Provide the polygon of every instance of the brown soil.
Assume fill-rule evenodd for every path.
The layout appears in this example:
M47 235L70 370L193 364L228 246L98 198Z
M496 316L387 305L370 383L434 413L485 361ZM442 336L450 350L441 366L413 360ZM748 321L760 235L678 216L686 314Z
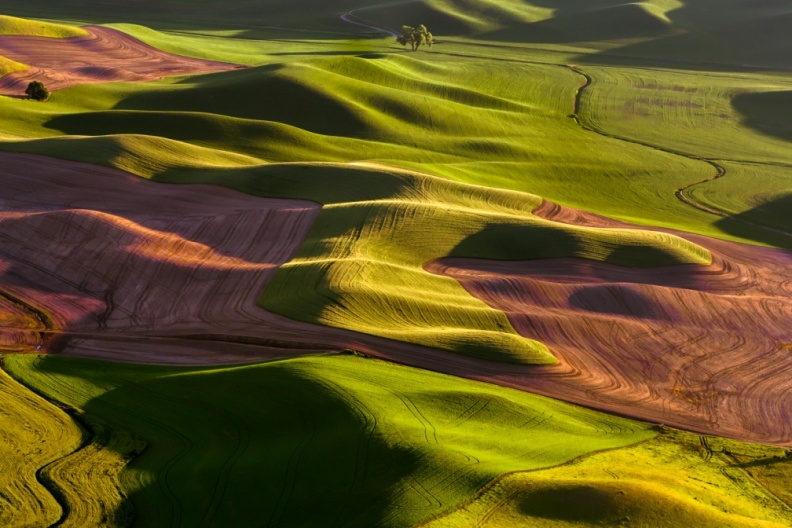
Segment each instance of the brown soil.
M745 440L792 446L792 282L790 253L677 233L713 251L714 264L642 270L572 259L519 262L449 259L428 264L428 270L456 278L474 295L506 313L519 333L547 343L561 362L551 367L505 365L343 330L294 321L260 309L256 302L276 268L294 256L320 209L314 202L263 199L212 186L156 184L112 169L24 154L0 154L0 290L16 301L8 309L10 319L33 321L37 309L49 315L42 351L122 361L169 364L228 364L349 348L395 362L512 387L640 419ZM585 225L635 227L546 203L534 213L558 221ZM26 318L17 308L27 303L32 315ZM34 351L33 340L19 343Z
M792 341L792 252L744 245L676 232L713 252L714 260L710 266L680 266L651 269L637 269L575 259L557 259L511 262L447 258L426 266L430 271L456 278L472 294L507 314L519 334L546 343L561 362L557 365L488 374L480 378L541 393L553 397L633 417L712 434L781 445L792 445L792 355L788 346ZM604 227L636 227L544 202L534 213L561 222Z
M49 314L55 331L46 333L46 348L97 356L127 358L140 354L154 360L158 352L189 362L200 362L201 340L214 342L215 362L240 358L248 361L270 355L284 355L278 344L238 342L214 337L197 339L193 336L248 335L247 328L257 325L255 301L278 265L291 259L306 235L320 207L312 202L256 198L222 188L157 184L111 169L24 154L1 154L0 159L0 187L4 189L0 214L0 289ZM139 336L160 336L162 342L154 346Z
M477 364L444 352L348 331L295 321L260 309L256 302L278 266L290 260L305 239L321 206L308 201L259 198L222 188L203 185L170 185L151 182L118 170L34 155L0 153L0 281L0 293L17 300L7 316L38 321L37 312L46 313L48 329L35 332L33 340L15 343L16 348L27 346L27 350L110 360L157 364L212 365L252 362L272 358L352 349L402 363L435 365L440 372L449 360L455 373L462 375L478 369ZM43 348L36 348L43 335ZM27 304L27 314L19 312Z
M28 70L0 77L0 95L24 95L28 83L35 80L43 82L52 91L79 84L90 84L117 81L137 82L154 80L169 76L229 70L240 67L235 65L179 56L161 51L117 30L95 26L84 27L88 36L65 39L21 36L0 36L0 55L30 66Z

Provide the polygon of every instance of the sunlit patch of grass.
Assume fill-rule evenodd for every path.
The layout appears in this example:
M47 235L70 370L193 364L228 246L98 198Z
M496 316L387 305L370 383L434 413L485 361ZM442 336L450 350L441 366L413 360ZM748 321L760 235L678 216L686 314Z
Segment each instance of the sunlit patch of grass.
M57 38L66 38L84 36L88 34L84 29L77 27L61 24L36 20L27 19L4 15L0 15L0 35L14 35L33 36Z

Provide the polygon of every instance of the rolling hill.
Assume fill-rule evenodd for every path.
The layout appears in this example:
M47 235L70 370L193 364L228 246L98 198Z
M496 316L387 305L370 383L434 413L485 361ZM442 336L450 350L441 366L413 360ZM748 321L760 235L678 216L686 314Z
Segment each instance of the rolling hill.
M785 526L792 522L789 321L792 312L790 193L788 7L779 0L645 0L525 0L291 1L209 3L178 0L28 2L6 0L0 16L0 320L0 523L4 526L591 526ZM394 42L389 27L428 24L438 42L414 54ZM43 79L54 92L46 104L19 97L30 80Z

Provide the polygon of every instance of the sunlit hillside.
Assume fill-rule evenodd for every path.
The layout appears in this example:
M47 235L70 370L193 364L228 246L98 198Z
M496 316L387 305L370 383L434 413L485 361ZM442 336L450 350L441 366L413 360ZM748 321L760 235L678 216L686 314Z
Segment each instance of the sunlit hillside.
M534 527L629 526L792 526L792 274L792 119L792 43L787 30L792 12L784 2L735 0L408 0L290 1L80 0L72 2L6 0L0 8L0 328L0 526ZM39 82L50 96L35 97Z

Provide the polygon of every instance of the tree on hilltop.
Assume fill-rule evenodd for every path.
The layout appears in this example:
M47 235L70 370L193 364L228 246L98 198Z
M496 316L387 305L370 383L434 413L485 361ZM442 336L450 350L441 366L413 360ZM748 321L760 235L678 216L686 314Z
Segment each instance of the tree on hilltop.
M29 84L25 92L28 96L31 99L39 101L45 101L49 98L50 94L48 90L42 82L38 81L33 81L29 83Z
M405 46L409 43L411 45L412 51L417 51L421 45L427 45L431 47L433 43L433 36L422 23L416 28L405 25L402 26L401 33L396 39L399 44Z

